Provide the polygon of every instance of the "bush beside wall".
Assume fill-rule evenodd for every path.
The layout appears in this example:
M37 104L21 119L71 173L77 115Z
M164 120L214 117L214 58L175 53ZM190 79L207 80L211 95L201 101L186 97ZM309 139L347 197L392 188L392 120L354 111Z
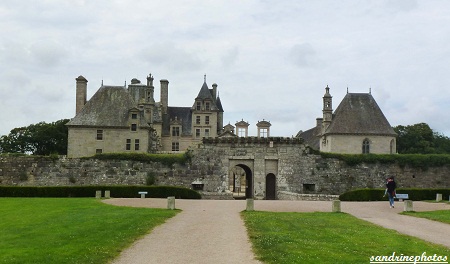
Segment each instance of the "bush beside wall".
M338 197L342 201L379 201L388 200L387 196L383 197L385 189L356 189L342 194ZM436 194L438 193L442 194L444 200L449 201L450 189L428 189L406 188L400 188L395 191L398 193L405 194L409 194L409 200L419 201L424 200L436 200Z
M152 198L166 198L170 196L174 196L178 199L201 199L201 195L197 192L187 188L167 186L44 186L40 187L20 186L0 186L0 197L95 197L96 191L101 190L103 195L106 190L109 190L111 197L118 198L137 198L141 196L137 192L145 191L149 193L145 197Z

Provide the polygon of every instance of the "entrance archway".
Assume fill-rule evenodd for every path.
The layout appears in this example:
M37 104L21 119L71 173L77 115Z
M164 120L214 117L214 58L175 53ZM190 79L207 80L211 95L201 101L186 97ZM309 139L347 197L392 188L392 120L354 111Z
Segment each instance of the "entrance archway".
M275 200L276 198L276 178L274 174L272 173L270 173L266 175L266 195L265 199L268 200Z
M241 164L236 164L231 171L230 179L232 182L230 186L233 192L233 197L236 199L240 199L253 198L253 178L251 169L247 165Z

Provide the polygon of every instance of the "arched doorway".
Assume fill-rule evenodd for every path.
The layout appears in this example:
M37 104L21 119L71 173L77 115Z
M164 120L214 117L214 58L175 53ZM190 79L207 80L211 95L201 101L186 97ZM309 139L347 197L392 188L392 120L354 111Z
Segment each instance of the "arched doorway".
M265 199L268 200L275 200L276 198L276 178L274 174L272 173L270 173L266 175L266 195Z
M236 199L240 199L253 198L253 181L252 172L250 168L246 165L242 164L236 164L231 171L230 179L232 182L230 185L231 188L232 186L233 196Z

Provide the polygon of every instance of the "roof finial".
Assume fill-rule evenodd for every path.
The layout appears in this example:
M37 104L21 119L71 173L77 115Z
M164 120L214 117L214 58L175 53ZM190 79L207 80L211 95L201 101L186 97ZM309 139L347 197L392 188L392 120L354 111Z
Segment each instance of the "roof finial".
M206 84L206 74L204 74L204 81Z
M349 93L348 88L348 84L347 87L347 95Z
M369 89L369 94L371 94L371 86Z
M101 86L103 86L103 79L102 77Z

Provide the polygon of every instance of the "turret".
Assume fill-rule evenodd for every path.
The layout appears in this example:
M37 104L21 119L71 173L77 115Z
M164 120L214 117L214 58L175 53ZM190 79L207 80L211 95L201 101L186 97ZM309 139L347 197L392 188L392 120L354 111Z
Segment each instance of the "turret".
M326 130L331 123L332 119L332 110L333 112L332 105L332 97L329 92L329 88L327 84L325 95L323 97L323 111L322 130L322 134L324 134Z
M86 103L87 97L87 84L88 80L86 79L81 75L77 78L76 79L76 114L78 114L82 109Z

